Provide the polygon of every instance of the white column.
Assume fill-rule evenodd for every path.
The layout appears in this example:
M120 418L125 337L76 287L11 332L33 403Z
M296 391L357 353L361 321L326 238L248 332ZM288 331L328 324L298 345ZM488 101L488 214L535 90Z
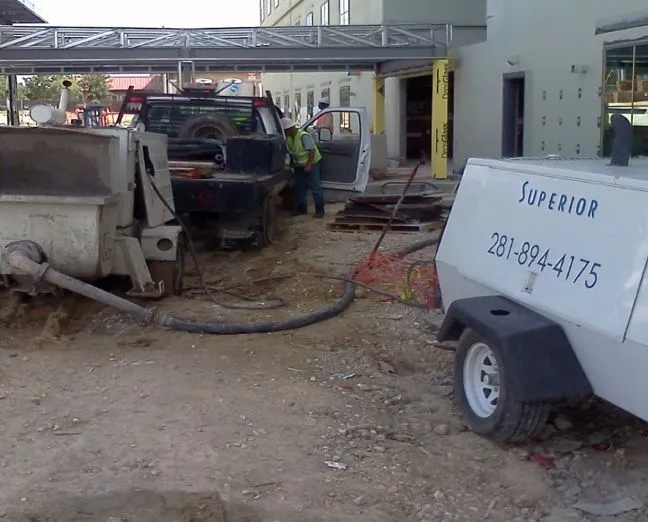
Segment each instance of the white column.
M388 158L392 160L399 160L405 157L406 137L406 88L405 81L398 78L387 78L385 81L385 115L387 143L387 150Z

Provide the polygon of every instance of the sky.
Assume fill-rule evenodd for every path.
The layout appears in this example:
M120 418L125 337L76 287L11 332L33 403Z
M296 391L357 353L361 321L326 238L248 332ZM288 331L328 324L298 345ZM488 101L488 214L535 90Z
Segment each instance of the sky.
M144 0L113 0L103 3L96 3L85 0L29 0L34 4L36 12L52 25L67 26L139 27L201 28L259 26L259 0L182 0L178 1Z

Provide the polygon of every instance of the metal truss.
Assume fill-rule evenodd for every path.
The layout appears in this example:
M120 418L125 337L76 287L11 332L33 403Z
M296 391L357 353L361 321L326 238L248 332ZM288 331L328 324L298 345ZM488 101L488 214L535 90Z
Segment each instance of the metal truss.
M395 60L429 60L446 55L452 40L452 25L401 24L373 26L291 26L243 28L189 29L99 28L32 26L0 26L0 71L6 74L17 74L71 72L176 72L179 62L192 62L196 71L239 70L277 72L331 70L374 70L379 63Z

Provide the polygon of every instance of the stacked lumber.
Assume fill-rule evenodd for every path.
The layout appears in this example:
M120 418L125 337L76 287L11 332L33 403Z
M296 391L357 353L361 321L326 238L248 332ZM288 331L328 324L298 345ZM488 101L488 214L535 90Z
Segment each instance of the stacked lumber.
M350 199L342 210L338 212L333 222L327 225L329 230L342 231L381 231L389 221L400 196L396 194L365 194ZM444 209L443 199L441 195L419 194L405 195L390 226L390 230L398 232L424 232L437 228Z

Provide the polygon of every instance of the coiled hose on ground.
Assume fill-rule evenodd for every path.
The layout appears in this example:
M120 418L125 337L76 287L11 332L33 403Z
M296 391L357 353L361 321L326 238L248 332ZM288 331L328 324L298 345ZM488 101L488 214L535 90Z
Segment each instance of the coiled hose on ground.
M202 322L178 318L140 306L132 302L66 275L53 269L47 264L45 255L39 245L34 242L26 240L10 243L5 248L5 259L8 264L23 274L33 277L36 282L43 281L104 304L130 315L147 324L153 324L184 332L221 335L232 335L276 332L302 328L334 317L345 311L353 302L355 295L355 284L350 277L342 278L344 287L343 296L333 304L297 318L274 322L249 323ZM408 254L436 243L438 239L430 239L415 244L405 250Z

